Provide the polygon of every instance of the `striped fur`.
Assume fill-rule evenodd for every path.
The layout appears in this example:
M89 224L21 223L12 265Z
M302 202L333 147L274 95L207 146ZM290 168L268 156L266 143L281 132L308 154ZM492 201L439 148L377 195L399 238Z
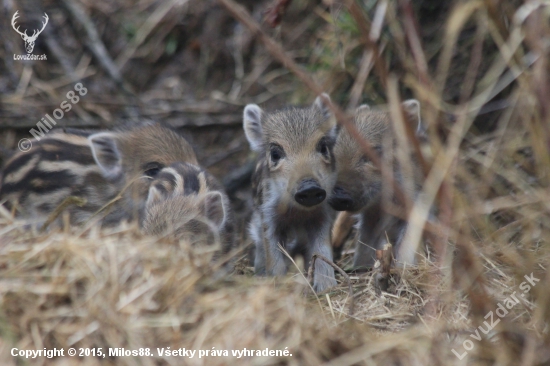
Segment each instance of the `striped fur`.
M72 206L67 208L72 224L81 224L90 219L92 215L120 194L121 198L99 215L103 217L103 224L112 225L125 220L141 220L144 214L145 202L153 177L164 167L178 161L197 163L194 152L186 140L174 131L159 124L147 124L139 126L115 131L92 132L73 130L53 130L39 141L34 140L30 151L18 153L8 160L3 171L0 192L0 200L7 200L6 205L20 216L31 220L39 224L68 196L76 196L87 200L83 207Z
M231 218L229 201L221 185L212 175L193 164L177 162L161 170L152 183L147 197L143 227L143 231L148 234L184 239L193 244L200 244L221 243L221 254L227 254L233 247L233 226Z
M307 266L311 261L313 254L318 253L330 259L332 255L330 247L330 230L334 216L334 212L327 203L326 194L331 192L336 179L335 163L332 148L337 133L336 122L329 112L320 96L312 106L304 108L292 107L270 113L266 113L256 105L247 105L244 111L244 129L251 148L260 154L253 178L255 206L249 232L255 244L255 274L278 276L286 274L289 262L279 248L280 244L291 256L302 255ZM319 292L336 285L333 267L322 261L316 261L314 289ZM303 192L317 192L312 200L301 199Z

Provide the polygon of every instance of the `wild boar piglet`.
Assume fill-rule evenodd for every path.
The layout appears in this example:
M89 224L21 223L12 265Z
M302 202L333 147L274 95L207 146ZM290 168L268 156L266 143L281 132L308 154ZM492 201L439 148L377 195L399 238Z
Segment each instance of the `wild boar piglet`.
M233 227L229 201L220 183L210 174L196 165L178 162L162 169L155 178L150 187L145 207L145 216L143 224L143 233L184 240L193 245L206 245L219 244L221 248L220 254L227 254L233 247Z
M162 169L176 162L197 163L194 151L184 138L175 131L156 123L148 123L112 131L54 130L39 140L32 140L32 147L29 151L16 153L6 164L2 173L0 192L0 200L5 200L7 208L14 209L18 216L40 225L68 196L75 196L86 202L81 206L71 205L66 208L72 224L81 224L87 221L98 211L120 194L121 198L116 200L101 213L103 225L115 225L125 220L142 222L145 215L145 204L152 181Z
M288 260L280 249L279 245L292 256L302 255L307 266L316 252L331 260L330 235L335 213L328 204L326 198L333 189L336 179L336 172L333 148L338 132L335 120L330 112L326 103L330 103L329 97L325 94L318 97L310 107L299 107L291 106L271 112L266 112L254 104L247 105L244 111L244 131L252 149L258 153L258 159L253 178L253 190L255 205L249 231L255 245L255 272L259 275L281 276L287 273ZM315 267L314 290L319 292L336 285L333 267L320 260Z
M390 185L383 179L381 169L373 164L371 160L363 151L359 142L347 131L343 129L338 136L334 149L337 164L338 176L336 184L328 202L336 211L344 211L336 221L338 225L350 225L352 221L343 217L347 215L357 214L359 219L358 230L358 237L353 264L355 268L370 267L375 263L375 250L381 249L388 240L394 247L396 258L401 263L415 263L415 254L403 240L407 225L406 221L386 213L383 208L383 200L398 203ZM421 170L414 154L407 152L407 159L397 157L404 152L399 143L389 109L383 108L373 108L363 105L355 112L354 123L362 138L369 142L381 159L381 163L391 171L393 177L400 185L407 196L413 199L417 196L423 179ZM405 113L405 122L410 123L418 135L424 135L420 120L420 106L417 100L412 99L402 102L402 108ZM346 237L342 233L346 228L334 227L335 236ZM406 160L409 164L399 164Z

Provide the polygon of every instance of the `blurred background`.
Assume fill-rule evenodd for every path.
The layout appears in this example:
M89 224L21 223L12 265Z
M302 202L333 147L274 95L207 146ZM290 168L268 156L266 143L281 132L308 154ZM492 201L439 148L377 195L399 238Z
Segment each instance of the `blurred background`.
M310 104L316 95L269 53L258 39L216 0L70 1L3 0L2 4L0 32L0 147L6 157L47 112L50 116L77 82L82 82L89 92L58 123L57 127L105 129L146 120L162 121L180 130L196 149L200 163L224 182L243 221L247 219L250 206L247 186L253 160L242 130L242 108L248 103L257 103L268 109L288 104ZM454 2L422 1L393 3L370 0L352 2L295 0L291 1L244 1L240 2L297 63L343 108L351 111L362 102L374 105L387 103L387 72L398 78L402 99L417 97L425 106L465 102L471 92L462 88L466 79L466 89L471 89L501 54L489 31L506 38L506 24L520 2L488 3L487 15L494 25L474 15L458 34L447 77L439 88L441 101L419 92L427 86L427 75L436 71L445 41L446 22L452 12ZM509 85L483 104L471 132L487 133L494 130L497 118L508 105ZM12 17L17 10L19 15L16 26L30 34L42 27L44 12L49 16L48 24L37 38L32 55L46 55L46 61L15 61L13 56L26 54L23 41L12 27ZM438 108L443 113L432 114L431 131L443 140L456 116L451 108ZM366 36L373 23L375 31Z

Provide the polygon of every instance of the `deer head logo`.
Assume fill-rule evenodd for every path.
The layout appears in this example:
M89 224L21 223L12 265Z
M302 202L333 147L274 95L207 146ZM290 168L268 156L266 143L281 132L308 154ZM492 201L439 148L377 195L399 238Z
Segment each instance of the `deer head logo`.
M43 25L41 30L35 30L31 36L27 35L27 29L23 32L19 31L19 25L16 29L16 20L19 16L18 15L18 11L16 11L12 18L11 24L14 30L19 34L20 34L25 43L25 46L27 53L31 54L34 48L35 42L39 34L43 31L47 24L49 19L48 15L45 13L44 17L45 21Z

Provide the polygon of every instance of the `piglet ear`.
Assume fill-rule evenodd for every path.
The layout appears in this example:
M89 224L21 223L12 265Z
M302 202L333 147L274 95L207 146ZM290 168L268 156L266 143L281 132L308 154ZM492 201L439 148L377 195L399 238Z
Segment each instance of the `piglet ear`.
M252 150L257 152L261 151L263 143L262 134L262 127L261 122L263 111L258 105L254 104L249 104L244 108L243 119L243 127L251 148Z
M104 177L110 180L118 179L122 174L122 162L121 155L117 147L116 135L109 132L100 132L89 136L88 139L92 152L94 160L101 170Z
M315 99L313 106L317 108L321 111L323 116L326 118L332 117L332 113L329 106L331 102L330 96L326 93L323 93Z
M204 203L204 208L206 217L214 223L217 227L221 228L225 222L226 218L226 210L224 200L224 198L221 193L217 191L213 191L206 194L203 201Z
M422 132L423 128L422 128L420 112L420 104L418 100L414 99L410 99L402 102L402 107L406 117L409 123L415 128L415 132L418 134Z

